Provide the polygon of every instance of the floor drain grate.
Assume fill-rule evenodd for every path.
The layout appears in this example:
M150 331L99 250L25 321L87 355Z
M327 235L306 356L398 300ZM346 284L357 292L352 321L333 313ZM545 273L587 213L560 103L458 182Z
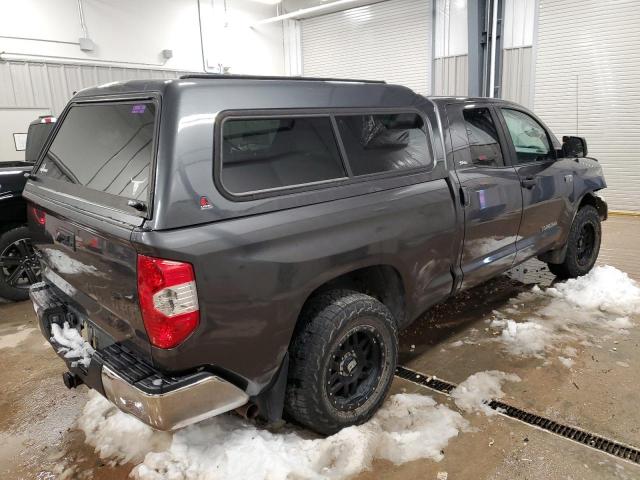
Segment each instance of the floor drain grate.
M534 414L499 401L494 400L489 402L488 406L505 416L509 417L583 445L640 465L640 450L636 448L586 431L578 428L559 423L550 419ZM407 368L399 365L396 370L396 376L411 382L448 395L457 385Z
M402 366L397 366L395 375L406 380L437 391L441 393L448 394L457 386L455 385L436 378L436 377L426 375L412 370Z

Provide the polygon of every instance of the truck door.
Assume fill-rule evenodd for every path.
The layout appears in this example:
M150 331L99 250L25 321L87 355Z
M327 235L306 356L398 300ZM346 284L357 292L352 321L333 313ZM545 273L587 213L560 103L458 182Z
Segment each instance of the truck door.
M488 103L447 104L447 114L453 150L453 161L460 184L464 215L464 238L461 265L463 275L462 288L472 287L510 268L516 256L516 239L522 212L522 197L519 177L514 168L505 162L505 139L494 112Z
M573 179L572 170L567 167L567 162L557 161L555 148L550 134L538 120L527 111L511 107L497 108L507 139L509 154L521 183L523 202L523 213L518 234L516 264L530 257L556 247L563 243L567 227L571 224L570 212L572 211L570 201L573 195Z

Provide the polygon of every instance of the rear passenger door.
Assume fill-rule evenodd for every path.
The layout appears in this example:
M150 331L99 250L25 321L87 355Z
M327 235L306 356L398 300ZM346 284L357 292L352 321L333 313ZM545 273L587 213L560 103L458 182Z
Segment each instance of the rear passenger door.
M570 220L568 217L571 211L569 200L573 192L573 181L572 170L566 167L566 162L558 162L551 135L535 117L523 110L511 107L502 107L498 109L508 142L509 155L521 182L523 202L523 213L518 235L516 263L555 247L563 241L563 229Z
M447 108L453 152L453 159L460 184L464 215L464 240L461 258L461 268L463 272L463 288L472 287L510 268L516 256L516 241L522 210L522 198L517 170L505 163L505 139L499 127L495 113L489 104L476 103L472 104L449 104Z

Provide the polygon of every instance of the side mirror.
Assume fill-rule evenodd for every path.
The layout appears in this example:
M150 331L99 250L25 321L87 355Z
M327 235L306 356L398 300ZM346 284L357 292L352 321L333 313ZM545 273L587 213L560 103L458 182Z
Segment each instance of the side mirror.
M579 157L577 158L586 157L588 154L587 143L585 137L571 136L563 136L562 152L564 157Z

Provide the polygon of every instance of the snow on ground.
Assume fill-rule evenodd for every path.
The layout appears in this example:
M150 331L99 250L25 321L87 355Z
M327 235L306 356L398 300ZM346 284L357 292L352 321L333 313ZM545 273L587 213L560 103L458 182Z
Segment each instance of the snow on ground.
M529 292L524 293L512 300L510 307L493 312L495 318L490 323L490 328L500 334L495 340L501 342L507 352L515 355L541 358L550 351L559 349L561 343L575 340L585 343L594 338L601 339L613 334L626 334L634 325L631 316L640 313L640 286L625 273L610 266L598 266L585 276L565 281L543 290L536 286ZM523 315L514 315L516 305L528 305L528 309L519 309ZM564 352L566 357L574 357L577 353L574 348ZM534 311L525 315L524 311ZM512 319L507 316L514 316L517 320Z
M575 362L573 359L561 356L558 356L558 360L559 360L561 364L567 368L571 368L574 364Z
M51 340L57 343L60 347L57 353L64 353L64 357L70 359L79 359L72 362L72 366L79 364L88 367L91 361L91 355L95 352L90 344L84 340L78 330L70 327L68 322L64 322L62 329L58 324L52 323L51 328L52 335Z
M461 409L469 413L483 413L487 415L494 415L498 413L487 405L492 399L499 399L503 397L502 384L507 381L514 382L518 382L522 380L515 374L508 374L500 371L492 370L473 374L451 391L451 396L454 400L455 404Z
M545 293L554 296L582 309L599 310L621 316L626 316L640 312L640 289L634 280L629 278L627 274L611 266L597 266L585 276L565 281L547 289Z
M155 431L115 407L99 395L92 392L78 424L85 433L87 442L95 448L101 458L123 463L127 462L138 463L131 474L135 478L145 480L172 479L226 480L237 479L248 480L259 479L280 480L291 479L336 479L351 476L369 468L374 459L385 459L398 464L423 458L439 461L443 457L442 450L450 440L469 428L468 422L458 413L443 405L437 404L431 397L415 394L400 394L391 396L371 420L363 425L350 427L326 438L312 438L309 433L299 429L289 428L283 433L274 433L258 428L234 415L221 415L171 434Z

